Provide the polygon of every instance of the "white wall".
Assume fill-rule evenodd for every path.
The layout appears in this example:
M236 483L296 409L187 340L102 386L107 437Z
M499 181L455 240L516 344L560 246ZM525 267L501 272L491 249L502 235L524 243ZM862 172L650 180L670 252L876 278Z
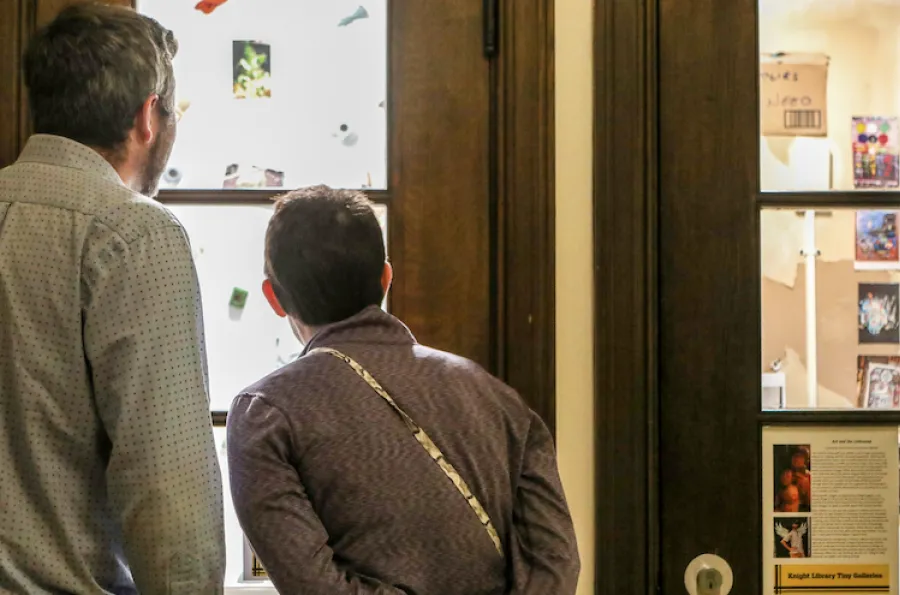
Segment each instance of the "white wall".
M593 104L593 4L591 0L557 0L555 10L557 34L555 38L556 136L556 293L557 428L559 457L562 477L577 530L583 567L578 594L594 593L594 471L593 374L593 264L592 260Z

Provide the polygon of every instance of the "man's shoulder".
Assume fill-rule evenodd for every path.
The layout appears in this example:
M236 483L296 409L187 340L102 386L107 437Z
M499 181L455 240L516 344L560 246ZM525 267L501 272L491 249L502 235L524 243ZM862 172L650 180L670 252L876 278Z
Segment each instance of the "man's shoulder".
M126 243L130 243L154 230L169 227L182 227L176 217L163 205L157 201L135 192L123 186L118 186L109 190L110 195L108 200L99 205L93 214L96 222L114 232L123 239Z
M461 388L470 394L491 392L501 399L519 404L523 404L516 391L491 374L477 362L459 355L422 345L412 345L412 359L395 360L390 357L378 357L380 364L369 369L367 365L372 353L358 362L377 379L382 378L385 371L403 377L405 381L422 383L437 387L443 386ZM348 382L355 386L359 381L355 374L335 374L346 364L333 355L315 350L274 371L242 390L236 399L261 398L271 406L280 407L283 401L296 403L300 394L310 399L319 396L327 400L332 398L329 392ZM347 353L353 358L352 350Z
M487 386L506 394L514 395L516 391L485 369L482 365L471 359L457 354L422 345L415 345L413 351L417 364L436 374L457 379L463 381L467 381Z
M134 191L120 183L93 172L53 164L24 161L15 163L0 170L0 201L33 205L51 209L75 213L88 219L101 230L111 232L129 244L154 229L180 225L174 215L161 203Z

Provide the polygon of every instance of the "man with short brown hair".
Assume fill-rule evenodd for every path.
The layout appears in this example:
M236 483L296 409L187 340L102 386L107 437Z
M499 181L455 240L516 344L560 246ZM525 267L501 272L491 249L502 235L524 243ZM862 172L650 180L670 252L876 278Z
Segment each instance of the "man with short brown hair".
M0 593L92 595L213 595L222 593L224 569L222 484L211 430L198 285L185 231L164 207L152 200L175 138L175 86L171 62L177 47L172 34L155 21L126 8L85 3L65 9L33 37L23 58L24 74L35 131L15 164L0 171Z
M289 193L278 201L266 235L266 275L263 290L275 313L287 319L305 348L300 358L245 390L234 401L228 419L228 451L233 499L242 526L279 592L308 595L508 595L573 595L580 569L574 530L559 477L552 437L544 423L513 390L469 360L420 345L403 323L379 308L394 274L386 259L382 233L369 201L361 192L319 186Z

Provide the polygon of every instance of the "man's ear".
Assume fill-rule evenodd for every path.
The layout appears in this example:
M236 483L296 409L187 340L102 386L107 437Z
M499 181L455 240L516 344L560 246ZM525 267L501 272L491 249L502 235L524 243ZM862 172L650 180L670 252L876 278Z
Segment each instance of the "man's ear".
M384 268L382 273L381 282L384 294L386 295L389 290L392 283L393 277L393 271L392 266L389 262L385 262Z
M275 293L274 288L270 280L267 279L263 281L262 289L267 301L272 309L278 316L283 318L288 315L280 303Z
M135 117L134 124L134 128L136 135L136 140L142 145L147 146L151 146L156 136L156 128L157 124L154 120L154 115L157 109L159 100L159 96L153 93L144 101Z

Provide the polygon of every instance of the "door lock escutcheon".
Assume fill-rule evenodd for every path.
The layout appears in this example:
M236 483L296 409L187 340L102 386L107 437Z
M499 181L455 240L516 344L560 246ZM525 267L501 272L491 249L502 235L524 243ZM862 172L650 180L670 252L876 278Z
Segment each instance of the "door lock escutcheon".
M703 554L694 559L687 567L685 571L685 588L690 595L728 595L733 585L733 573L727 562L722 558L713 554Z

